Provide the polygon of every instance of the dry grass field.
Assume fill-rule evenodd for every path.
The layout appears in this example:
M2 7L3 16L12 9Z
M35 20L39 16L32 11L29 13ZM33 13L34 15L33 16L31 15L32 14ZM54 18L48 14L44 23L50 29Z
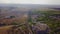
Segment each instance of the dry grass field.
M8 30L11 30L11 27L14 27L12 25L10 26L6 26L0 27L0 34L8 34Z

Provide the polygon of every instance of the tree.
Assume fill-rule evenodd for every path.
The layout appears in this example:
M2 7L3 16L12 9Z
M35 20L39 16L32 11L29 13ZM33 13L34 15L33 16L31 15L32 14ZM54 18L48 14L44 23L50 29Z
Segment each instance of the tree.
M50 10L52 11L43 11L42 13L42 11L39 13L46 15L44 16L39 17L35 20L40 21L44 21L44 23L48 25L50 27L51 31L51 33L49 34L54 34L57 29L60 25L60 20L50 18L49 16L56 14L59 14L59 12L58 11L54 11ZM37 13L37 12L36 11L36 13ZM57 12L58 13L56 13L56 12Z
M18 23L14 22L10 24L14 25L18 25Z
M10 18L15 18L15 16L10 16Z

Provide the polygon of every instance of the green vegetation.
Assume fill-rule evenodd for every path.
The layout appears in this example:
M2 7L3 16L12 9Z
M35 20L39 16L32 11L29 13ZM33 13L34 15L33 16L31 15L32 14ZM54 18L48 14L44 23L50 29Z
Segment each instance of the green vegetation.
M51 18L48 17L55 14L60 14L60 11L36 11L32 13L37 14L44 14L46 16L41 16L36 19L38 21L45 21L43 22L49 26L51 30L50 34L52 34L56 33L60 34L59 32L56 32L58 27L60 27L60 20Z
M59 27L60 27L60 19L55 19L56 18L48 17L52 15L55 15L55 14L60 14L60 11L52 11L51 9L50 11L32 11L32 15L36 15L36 14L40 16L39 16L36 18L36 22L38 22L38 21L42 23L43 22L44 23L47 24L50 28L51 29L50 34L56 34L57 33L57 34L60 34L60 32L58 30ZM22 21L22 22L18 22L18 21L11 23L11 25L17 25L18 28L17 29L18 30L21 29L21 31L23 31L23 34L25 32L27 33L27 32L32 32L32 33L35 33L35 31L32 30L32 25L35 25L36 23L33 23L32 18L31 18L31 15L29 16L30 17L28 21L29 23L23 24L23 20L25 23L26 19L24 17L19 20L19 21ZM10 16L10 18L15 18L15 16ZM15 33L17 33L16 31ZM44 15L42 16L42 15ZM27 26L27 25L29 25ZM41 22L42 21L42 22ZM15 26L16 27L16 26Z
M18 23L14 22L10 24L14 25L18 25Z
M10 18L15 18L15 16L10 16Z

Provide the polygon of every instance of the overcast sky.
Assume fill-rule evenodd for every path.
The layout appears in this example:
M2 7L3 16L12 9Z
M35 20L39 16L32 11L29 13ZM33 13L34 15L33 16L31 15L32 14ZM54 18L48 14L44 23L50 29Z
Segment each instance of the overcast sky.
M54 5L52 4L60 5L60 0L0 0L0 3L7 3L12 4L10 3L15 4L50 4Z

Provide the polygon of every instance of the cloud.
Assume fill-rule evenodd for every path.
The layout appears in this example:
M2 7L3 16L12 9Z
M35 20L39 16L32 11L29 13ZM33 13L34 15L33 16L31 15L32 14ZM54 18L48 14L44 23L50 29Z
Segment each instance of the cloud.
M17 4L15 3L20 4L60 4L60 0L0 0L0 3L10 3Z

